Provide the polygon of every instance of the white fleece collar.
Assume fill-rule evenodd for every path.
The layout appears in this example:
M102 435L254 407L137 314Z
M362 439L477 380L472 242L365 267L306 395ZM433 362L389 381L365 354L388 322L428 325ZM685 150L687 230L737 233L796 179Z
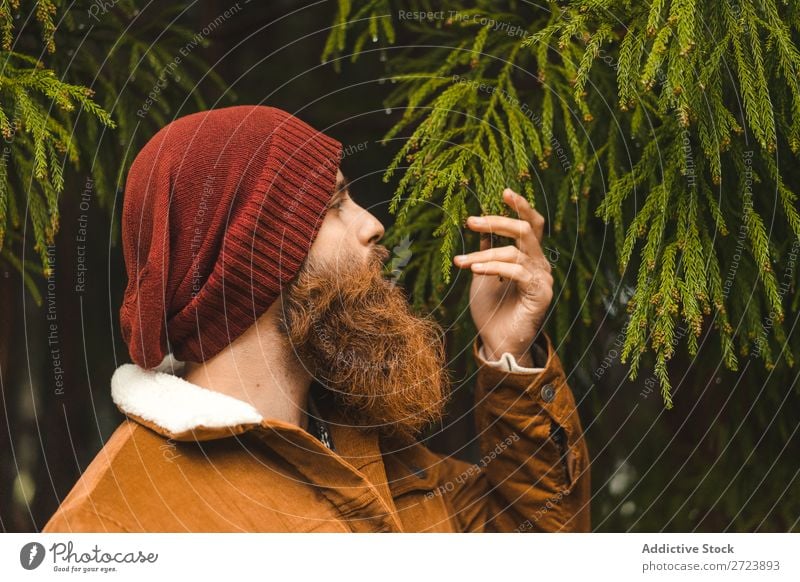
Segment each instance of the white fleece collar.
M239 425L261 423L263 417L252 405L236 398L198 386L185 380L178 375L183 371L184 364L168 354L159 366L150 371L135 364L123 364L114 372L111 382L112 400L123 413L137 417L155 425L172 434L180 434L200 428L222 428Z

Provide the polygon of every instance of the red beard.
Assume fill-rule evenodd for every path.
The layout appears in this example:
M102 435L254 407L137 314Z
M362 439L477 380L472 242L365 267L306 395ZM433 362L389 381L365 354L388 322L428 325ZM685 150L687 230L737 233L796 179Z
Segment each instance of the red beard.
M376 246L367 264L357 258L343 257L317 265L308 260L284 294L280 325L301 362L333 397L336 406L347 421L366 430L376 430L386 437L409 443L429 425L441 420L450 389L449 377L444 367L445 353L442 330L437 322L414 314L401 288L383 277L382 264L390 254L384 246Z

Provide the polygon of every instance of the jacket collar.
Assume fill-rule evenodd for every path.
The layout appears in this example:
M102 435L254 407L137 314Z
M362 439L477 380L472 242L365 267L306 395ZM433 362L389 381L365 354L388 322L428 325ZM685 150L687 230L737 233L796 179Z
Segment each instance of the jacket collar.
M187 381L183 378L184 364L169 353L155 369L145 369L135 364L124 364L118 367L111 379L112 400L120 411L132 420L147 427L162 436L177 441L205 441L240 435L251 430L258 439L268 442L272 448L281 450L287 458L294 457L296 451L304 451L311 458L334 456L343 458L355 468L360 470L381 458L380 442L376 433L351 426L337 410L328 410L326 418L335 448L335 453L305 430L294 424L272 418L264 417L250 404L242 400L208 389Z
M135 364L123 364L114 372L111 382L112 400L121 412L165 437L177 440L206 440L239 434L262 424L265 419L252 405L239 399L190 383L182 378L184 364L168 354L159 366L151 370L143 368Z

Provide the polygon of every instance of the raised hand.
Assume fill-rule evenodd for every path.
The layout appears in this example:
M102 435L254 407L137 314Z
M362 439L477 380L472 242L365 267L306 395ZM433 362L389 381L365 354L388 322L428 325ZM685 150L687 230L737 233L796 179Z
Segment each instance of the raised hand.
M524 197L507 188L503 192L503 201L517 213L517 218L494 215L468 218L467 225L471 230L483 233L479 251L454 257L454 264L462 269L470 268L474 275L470 289L470 311L484 345L484 355L491 360L497 359L505 352L510 352L521 366L532 367L533 363L530 348L540 330L553 296L551 266L541 249L545 221L543 216L534 209ZM490 234L514 238L514 245L491 248Z

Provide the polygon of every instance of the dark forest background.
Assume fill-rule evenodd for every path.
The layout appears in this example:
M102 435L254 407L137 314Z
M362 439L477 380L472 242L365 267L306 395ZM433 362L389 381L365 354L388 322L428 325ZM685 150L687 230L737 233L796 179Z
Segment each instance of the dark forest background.
M696 359L677 355L672 362L674 408L667 411L646 372L635 382L627 381L618 357L620 330L599 324L592 354L560 353L578 401L593 463L593 525L599 531L797 531L800 511L797 369L769 393L775 407L753 406L764 397L763 367L745 361L739 373L703 366L703 348ZM43 298L38 305L15 268L0 261L0 529L7 531L39 531L123 418L110 400L110 378L116 367L130 360L119 332L118 311L126 281L117 229L121 200L118 195L105 205L93 198L84 210L79 205L90 171L84 166L68 171L60 201L60 227L55 240L53 277L33 276ZM396 149L377 143L402 114L383 105L393 83L384 80L387 65L380 52L369 52L339 71L319 60L337 7L332 2L241 2L241 10L209 33L208 44L192 51L219 79L195 71L185 73L193 81L191 92L175 87L161 98L168 111L167 120L204 108L257 102L285 109L354 148L341 169L351 179L353 197L388 226L393 220L387 208L396 184L380 180ZM432 432L427 443L435 450L477 462L475 446L464 446L474 433L470 416L472 384L462 357L451 364L457 390L447 424ZM105 169L112 177L158 129L159 118L149 115L122 144L113 129L97 137L96 147L120 154L116 165ZM173 27L198 32L233 5L229 2L207 0L177 13ZM77 237L84 228L87 235L85 288L76 292ZM111 38L81 49L64 39L58 51L92 50L100 61ZM56 388L52 348L57 346L63 374L63 390ZM170 3L142 3L142 23ZM97 86L95 98L104 105L109 88ZM32 249L22 241L18 249L35 260ZM579 366L602 374L572 374ZM147 26L165 29L154 15ZM91 86L94 77L87 71L82 83ZM52 321L58 324L55 339L49 334ZM48 319L48 307L55 309L55 320ZM136 106L133 97L124 106Z

